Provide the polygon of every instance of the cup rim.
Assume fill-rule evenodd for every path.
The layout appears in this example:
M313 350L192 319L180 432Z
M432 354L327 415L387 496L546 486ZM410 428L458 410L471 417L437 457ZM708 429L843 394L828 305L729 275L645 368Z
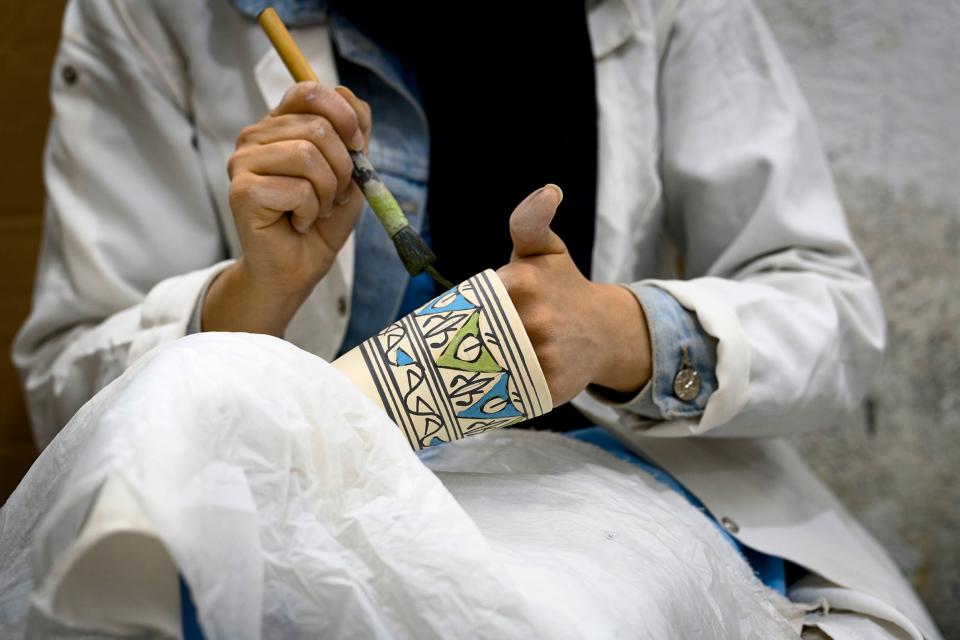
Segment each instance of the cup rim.
M523 331L513 334L523 354L532 356L532 361L525 361L543 410L540 415L546 414L553 410L554 406L552 397L538 357L521 319L506 288L494 269L487 269L464 281L465 282L482 275L486 276L500 303L510 325L522 327Z

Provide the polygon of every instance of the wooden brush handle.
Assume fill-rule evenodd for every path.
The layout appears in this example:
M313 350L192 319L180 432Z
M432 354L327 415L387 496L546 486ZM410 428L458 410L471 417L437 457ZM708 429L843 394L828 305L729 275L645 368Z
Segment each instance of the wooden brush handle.
M318 81L318 78L304 55L295 42L277 13L272 7L268 7L259 14L258 21L276 51L296 82L311 81Z

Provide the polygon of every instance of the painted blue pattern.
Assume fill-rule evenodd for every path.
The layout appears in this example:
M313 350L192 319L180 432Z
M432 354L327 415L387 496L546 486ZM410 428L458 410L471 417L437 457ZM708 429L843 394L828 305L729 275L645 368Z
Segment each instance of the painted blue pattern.
M398 348L396 352L396 362L398 366L404 366L415 363L414 359L401 348Z
M476 307L460 293L457 292L454 299L444 304L440 304L448 294L455 290L451 289L438 296L416 314L420 316L451 311L461 311L473 309Z
M474 404L468 408L457 413L457 417L483 419L520 417L525 415L517 409L510 400L508 391L509 373L504 372L490 390ZM492 413L485 410L485 405L494 400L500 400L505 404L502 408Z

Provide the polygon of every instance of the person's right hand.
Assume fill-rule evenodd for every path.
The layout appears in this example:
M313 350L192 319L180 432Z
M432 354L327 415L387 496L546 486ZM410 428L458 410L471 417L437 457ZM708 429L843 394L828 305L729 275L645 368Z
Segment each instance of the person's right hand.
M368 145L371 127L371 108L345 88L330 89L313 82L301 82L290 89L277 107L262 120L240 132L236 151L227 165L230 177L230 202L244 255L213 282L202 305L202 330L249 331L282 335L295 312L327 271L356 224L364 202L363 194L352 180L352 163L347 149L362 150Z

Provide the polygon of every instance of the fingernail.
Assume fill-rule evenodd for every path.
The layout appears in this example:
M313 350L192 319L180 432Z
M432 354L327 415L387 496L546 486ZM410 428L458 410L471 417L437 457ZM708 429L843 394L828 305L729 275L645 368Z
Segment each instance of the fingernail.
M554 189L557 193L559 197L558 205L563 199L564 195L562 189L557 185L552 183L548 183L544 188L550 188Z
M328 208L320 211L318 217L321 219L328 219L332 216L333 212L332 208Z
M350 194L349 190L339 195L335 199L335 203L338 205L342 205L347 203L350 199Z
M365 139L362 133L358 130L357 130L351 140L351 146L352 150L357 151L362 151L365 146Z
M348 96L355 97L355 94L347 87L343 85L337 85L335 89L338 91L344 91L350 95Z
M310 225L308 222L301 220L296 220L293 225L295 229L298 233L303 234L308 230Z

